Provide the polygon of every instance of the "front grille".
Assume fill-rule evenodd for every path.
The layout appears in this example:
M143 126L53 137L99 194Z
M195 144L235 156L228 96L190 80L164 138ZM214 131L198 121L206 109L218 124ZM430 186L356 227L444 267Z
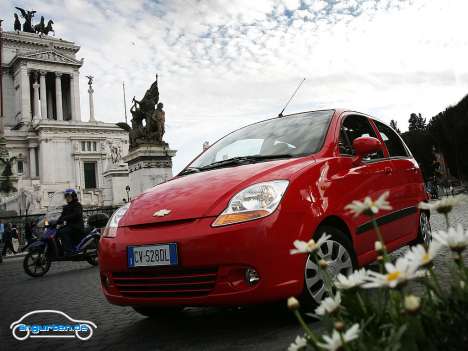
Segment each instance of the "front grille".
M112 273L112 280L122 295L126 297L139 297L143 298L168 297L186 297L201 296L209 294L214 288L216 282L217 272L217 267L212 267L208 268L197 268L193 269L181 268L155 269L151 269L151 271L119 272Z

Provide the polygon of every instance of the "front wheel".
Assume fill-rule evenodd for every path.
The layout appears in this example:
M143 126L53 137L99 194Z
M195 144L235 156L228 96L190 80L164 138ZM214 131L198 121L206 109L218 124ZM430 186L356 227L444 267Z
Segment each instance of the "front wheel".
M306 308L313 309L321 302L323 298L329 295L330 288L334 292L334 287L327 288L327 279L332 280L339 274L350 275L357 266L357 263L351 241L347 235L337 228L329 226L320 226L313 238L316 241L325 234L332 236L317 249L316 253L317 258L311 254L307 259L304 271L304 288L300 299L302 303ZM318 264L317 260L325 260L328 264L327 270L328 274L324 275ZM329 283L334 284L331 280Z
M40 277L46 274L50 268L51 262L49 258L44 252L36 250L37 251L32 251L28 253L25 257L23 261L23 266L25 273L33 277Z
M419 225L418 232L416 240L411 244L413 245L422 244L427 247L428 247L432 240L432 231L429 216L427 212L421 211L420 214L419 221Z

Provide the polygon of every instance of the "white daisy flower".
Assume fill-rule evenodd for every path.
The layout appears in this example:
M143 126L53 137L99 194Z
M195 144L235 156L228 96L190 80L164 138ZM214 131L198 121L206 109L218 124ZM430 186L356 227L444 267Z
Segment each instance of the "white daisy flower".
M347 210L351 213L356 217L363 213L364 214L370 216L377 214L381 210L391 210L392 208L387 200L390 192L386 191L375 201L368 197L365 198L364 201L359 201L355 200L351 203L345 206L345 210Z
M289 348L288 346L288 351L295 351L304 350L307 346L307 340L303 337L297 336L294 342L290 344Z
M426 267L431 263L442 247L442 244L436 241L432 241L429 245L428 250L422 245L418 245L411 248L405 253L404 258L411 262L419 268Z
M307 242L296 240L292 243L295 247L295 249L291 249L290 252L291 255L301 253L310 253L315 251L316 250L325 242L332 236L325 234L321 236L317 242L313 239Z
M451 227L446 231L440 231L433 233L433 238L439 242L443 245L449 247L453 251L458 252L462 252L468 245L468 231L464 231L463 226L459 223L456 228Z
M325 335L322 336L324 343L317 343L318 346L326 350L331 351L335 351L341 349L343 346L343 342L347 343L358 338L360 333L359 324L354 324L352 327L340 336L340 333L334 329L331 336Z
M322 300L320 304L315 310L315 314L320 316L324 316L326 314L332 314L336 311L337 311L340 306L341 302L341 296L339 291L335 296L336 297L328 297Z
M436 210L438 213L445 214L449 213L453 208L454 207L462 202L466 199L466 195L460 194L461 195L452 196L448 196L440 200L431 203L423 202L420 203L419 206L420 209L431 210Z
M350 289L361 286L362 284L366 282L367 272L365 269L359 269L361 270L357 270L350 274L351 275L346 276L342 274L341 273L336 276L334 284L338 289L345 290Z
M418 271L418 266L404 257L401 257L396 260L395 264L389 263L390 262L385 263L386 274L383 274L372 271L369 271L366 280L368 281L362 285L364 288L368 288L387 287L394 288L410 280L420 277L424 275L424 271Z

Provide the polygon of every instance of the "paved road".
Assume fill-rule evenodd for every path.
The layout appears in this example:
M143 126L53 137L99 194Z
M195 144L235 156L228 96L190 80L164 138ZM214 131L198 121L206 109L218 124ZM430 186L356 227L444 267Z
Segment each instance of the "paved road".
M292 316L281 304L239 309L188 309L176 317L153 320L142 317L129 308L118 307L108 304L101 293L97 268L84 263L70 263L54 264L49 272L45 277L38 279L31 278L23 273L21 258L5 260L0 266L0 350L73 350L83 346L88 350L195 350L256 350L260 348L267 350L285 350L291 341L301 330ZM13 339L8 326L26 313L37 309L53 309L62 311L77 319L91 320L99 326L90 340L83 342L73 339L31 339L21 342ZM461 222L468 228L468 206L457 209L452 215L452 220ZM442 217L434 214L431 220L434 229L441 229L445 226ZM443 260L439 258L438 269L442 274L446 271Z

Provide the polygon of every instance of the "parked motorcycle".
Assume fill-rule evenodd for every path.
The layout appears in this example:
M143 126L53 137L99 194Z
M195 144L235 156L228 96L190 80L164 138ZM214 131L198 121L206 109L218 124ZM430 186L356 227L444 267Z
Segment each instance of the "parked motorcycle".
M100 230L107 223L108 217L103 214L97 214L88 218L88 226L84 234L78 244L74 247L73 254L65 256L61 240L57 236L58 228L57 221L59 214L58 207L54 208L50 208L43 221L42 225L44 229L40 238L26 247L28 252L24 259L23 264L24 271L29 275L33 277L41 277L47 273L53 261L85 261L94 266L98 265L98 248L99 240L101 235Z

